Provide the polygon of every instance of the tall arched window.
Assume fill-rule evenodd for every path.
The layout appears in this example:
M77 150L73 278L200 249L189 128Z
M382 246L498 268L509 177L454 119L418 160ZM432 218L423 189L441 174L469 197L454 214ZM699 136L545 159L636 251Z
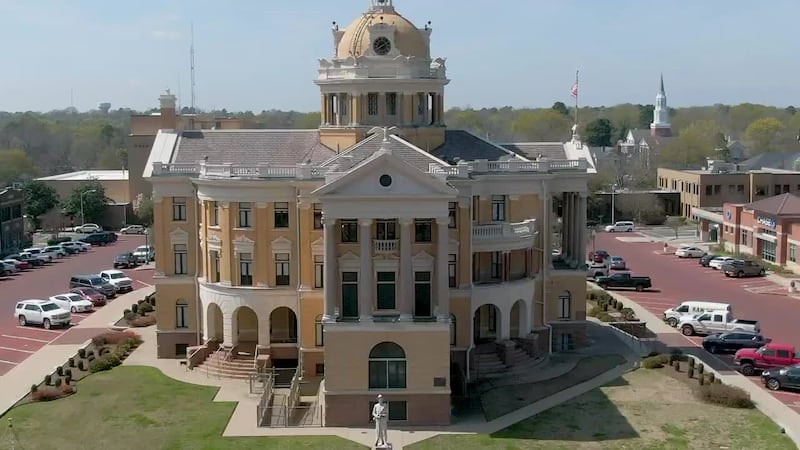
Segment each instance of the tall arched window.
M562 292L559 296L560 304L560 313L559 318L563 319L567 319L571 318L571 292L567 290Z
M315 319L315 346L320 347L324 346L324 339L323 330L322 315L317 315Z
M175 314L176 320L176 328L189 328L189 307L188 303L184 300L177 300L175 308L176 308Z
M454 314L450 314L450 345L452 346L456 346L457 344L457 335L456 322L456 318Z
M406 359L404 350L397 344L390 342L383 342L378 344L370 351L369 358L369 389L402 389L406 388Z

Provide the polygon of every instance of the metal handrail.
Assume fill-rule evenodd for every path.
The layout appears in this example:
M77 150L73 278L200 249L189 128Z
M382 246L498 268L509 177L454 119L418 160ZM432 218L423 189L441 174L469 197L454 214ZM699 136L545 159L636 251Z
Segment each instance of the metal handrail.
M264 390L259 401L257 408L257 418L259 426L263 426L266 414L270 409L269 404L272 399L273 395L274 376L271 374L267 375L267 379Z
M194 351L189 354L186 358L186 371L193 369L190 367L192 358L201 351L207 349L207 344L203 344L203 345L199 347Z

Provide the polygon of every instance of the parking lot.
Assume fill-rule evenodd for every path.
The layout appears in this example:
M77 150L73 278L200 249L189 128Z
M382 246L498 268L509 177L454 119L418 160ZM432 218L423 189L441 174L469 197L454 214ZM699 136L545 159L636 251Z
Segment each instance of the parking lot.
M145 237L141 235L120 235L117 242L103 246L95 246L87 252L65 257L44 266L26 270L0 280L0 376L44 346L50 344L81 342L91 336L84 336L80 329L68 329L56 328L47 331L38 325L20 327L13 311L17 301L29 299L46 299L51 296L69 291L69 280L72 275L89 274L112 268L112 261L117 254L131 251L140 245L145 245ZM132 270L123 270L133 281L134 290L152 285L153 270ZM72 315L72 324L78 324L91 313L76 313Z
M608 251L611 255L624 257L632 274L651 277L653 289L645 292L626 291L621 293L660 318L665 310L687 300L711 301L731 304L735 317L743 319L758 320L763 334L775 342L796 345L800 342L800 327L796 322L800 316L800 298L790 295L787 288L765 278L728 278L718 271L700 266L697 259L681 259L673 255L675 248L670 248L670 254L664 254L663 243L641 238L653 236L636 233L601 233L595 237L595 248ZM800 413L800 393L782 391L772 394ZM701 347L702 337L686 337L676 333L667 337L675 344L688 341L692 345ZM731 363L733 358L728 355L717 356L706 353L707 357L716 359L729 370L735 370ZM762 386L758 377L751 377L752 381Z

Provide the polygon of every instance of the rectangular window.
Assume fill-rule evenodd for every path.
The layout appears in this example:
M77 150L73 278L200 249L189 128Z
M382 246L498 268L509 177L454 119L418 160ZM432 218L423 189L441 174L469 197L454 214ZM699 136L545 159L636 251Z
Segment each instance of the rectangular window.
M708 196L712 195L712 191L713 187L711 185L707 185L706 187L705 185L705 195L709 195Z
M396 289L395 280L396 276L395 272L377 272L377 304L378 310L392 310L396 309L396 304L395 300L396 294Z
M219 226L219 207L218 202L214 201L215 202L210 202L208 203L210 210L211 208L211 213L210 226Z
M415 241L419 243L422 242L432 242L432 220L428 219L415 219L414 223L415 229Z
M314 288L323 288L324 284L324 255L314 255Z
M392 116L397 115L397 93L388 93L385 95L386 103L386 108L387 114Z
M742 230L741 233L741 245L748 246L749 246L748 231L746 230Z
M473 196L472 199L472 221L478 221L480 216L479 213L480 196Z
M449 202L448 209L449 222L448 225L449 228L457 228L457 222L458 202Z
M290 285L290 255L287 253L275 253L276 283L277 286L286 286Z
M783 193L789 193L790 191L789 185L788 184L784 184L783 187Z
M276 202L274 208L274 228L289 228L289 209L288 202Z
M797 263L797 245L795 244L789 244L789 261Z
M252 227L252 204L249 202L239 202L239 228L248 228Z
M432 317L431 300L431 272L415 272L414 311L414 317Z
M217 251L210 251L210 266L209 274L211 279L210 281L217 284L220 280L220 253Z
M322 214L322 205L317 203L313 204L313 229L318 230L323 229Z
M457 254L448 254L448 282L450 288L457 288Z
M774 263L776 259L777 248L776 243L764 240L762 242L761 258L766 261Z
M571 318L571 295L562 295L559 297L560 301L560 314L559 318L563 319L567 319Z
M775 185L774 186L774 195L777 195L781 194L781 185L777 184Z
M490 272L491 278L496 279L502 279L502 262L503 256L501 252L491 252L491 263Z
M755 195L758 196L766 196L768 193L768 187L764 186L756 186Z
M406 401L389 401L388 404L389 409L388 420L391 421L407 421L407 406ZM369 404L369 417L372 421L372 410L377 402L371 401Z
M735 185L728 185L728 193L734 193L735 191Z
M737 192L739 193L743 193L744 191L744 185L740 185L742 184L738 185L737 186Z
M253 286L252 265L252 254L248 253L239 253L240 285L243 286Z
M367 103L368 115L374 116L378 115L378 93L368 93L367 98Z
M315 323L315 346L320 347L324 346L324 333L323 324L321 316L317 316ZM317 373L321 373L319 369L317 369Z
M188 268L187 261L188 263L187 252L187 244L176 244L173 246L174 256L174 266L176 275L187 274L188 272Z
M376 239L381 240L393 240L397 239L397 220L376 220Z
M506 220L506 195L492 195L492 221L501 221L501 222Z
M173 221L187 221L187 204L186 197L172 197L173 215Z
M341 228L341 243L358 243L358 220L340 220Z
M342 318L359 318L358 304L359 300L358 295L358 272L342 272L342 280L341 284L342 292Z
M719 185L714 185L714 195L720 195L721 191L721 186Z
M189 328L189 309L188 304L180 302L176 304L176 328Z

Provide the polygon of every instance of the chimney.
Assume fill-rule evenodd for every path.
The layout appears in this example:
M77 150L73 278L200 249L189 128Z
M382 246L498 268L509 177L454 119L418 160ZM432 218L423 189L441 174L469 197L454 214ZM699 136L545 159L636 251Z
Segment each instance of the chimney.
M169 88L164 95L163 93L159 98L160 103L161 125L161 129L176 129L177 125L176 102L177 98L175 95L171 94Z

